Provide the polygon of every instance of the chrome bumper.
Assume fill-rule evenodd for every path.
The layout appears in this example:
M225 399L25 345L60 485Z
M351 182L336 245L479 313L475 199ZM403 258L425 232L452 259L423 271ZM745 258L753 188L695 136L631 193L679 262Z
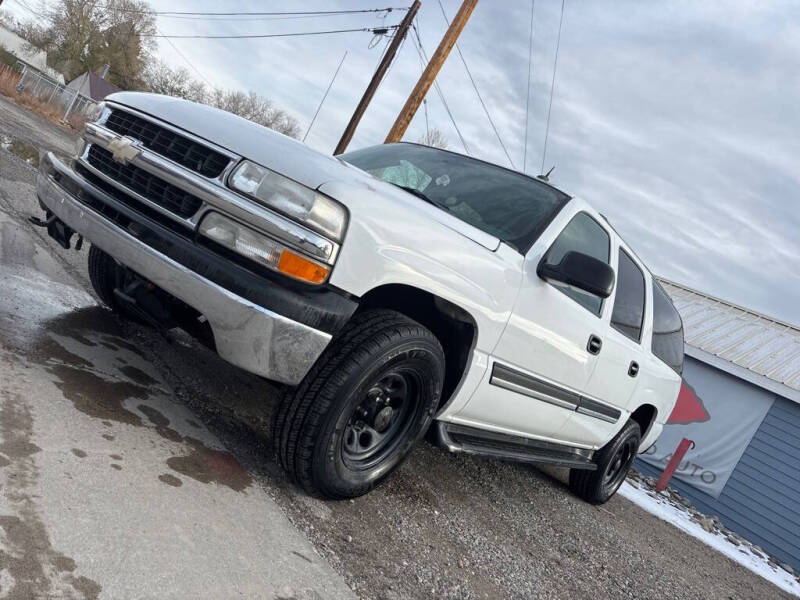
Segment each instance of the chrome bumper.
M288 384L298 384L330 341L331 335L272 312L230 292L154 250L83 204L54 181L52 173L57 171L75 178L80 178L50 152L42 156L40 170L37 180L37 194L41 203L72 229L132 270L203 314L208 320L214 335L217 351L223 359L250 372ZM100 197L104 196L103 191L92 189L92 193Z

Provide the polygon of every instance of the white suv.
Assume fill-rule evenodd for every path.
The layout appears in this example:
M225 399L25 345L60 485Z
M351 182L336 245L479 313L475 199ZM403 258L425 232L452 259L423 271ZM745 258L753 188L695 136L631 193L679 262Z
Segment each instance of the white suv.
M437 441L452 450L570 467L570 487L589 502L604 502L619 488L636 454L654 443L679 394L683 356L682 322L665 293L631 249L591 206L537 179L455 153L407 143L370 147L333 158L229 113L172 98L134 93L111 95L96 121L88 123L76 156L67 162L51 154L42 157L37 189L50 234L68 249L75 233L92 241L88 264L96 292L111 308L162 328L182 326L216 349L223 358L251 372L289 385L274 416L274 445L281 464L307 491L336 499L364 494L389 474L433 425Z

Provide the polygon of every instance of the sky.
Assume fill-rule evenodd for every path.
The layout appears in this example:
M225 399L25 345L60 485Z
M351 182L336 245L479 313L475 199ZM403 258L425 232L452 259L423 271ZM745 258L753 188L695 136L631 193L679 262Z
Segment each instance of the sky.
M800 323L800 69L800 13L792 2L659 2L566 0L544 170L556 166L550 181L571 194L582 197L602 212L655 274L792 323ZM349 53L305 143L325 153L332 152L375 67L387 40L360 32L325 36L238 40L158 40L158 55L171 66L184 66L218 86L258 91L291 113L305 131L345 50ZM458 43L516 169L523 170L531 11L529 0L480 0ZM540 173L561 5L561 0L535 0L533 36L534 42L525 172ZM209 20L157 17L161 34L223 34L278 33L369 27L399 23L404 12L308 18ZM457 54L453 51L438 78L444 96L471 154L502 165L509 165ZM422 70L414 42L406 40L360 125L349 149L381 143ZM312 0L294 3L271 0L150 0L155 10L188 11L295 11L398 7L411 0ZM417 23L426 54L432 54L447 27L438 0L423 0ZM428 93L427 123L445 133L451 150L465 151L437 93ZM421 107L404 138L416 142L426 131L425 112ZM457 12L460 0L441 0L449 19ZM27 14L12 0L3 7L23 19Z

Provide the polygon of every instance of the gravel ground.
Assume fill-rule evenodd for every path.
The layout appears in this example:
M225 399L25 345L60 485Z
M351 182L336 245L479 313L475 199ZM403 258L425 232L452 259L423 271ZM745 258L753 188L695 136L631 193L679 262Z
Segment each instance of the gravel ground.
M571 495L564 484L567 472L452 454L423 442L404 465L373 493L354 501L328 502L308 497L289 482L272 458L269 428L270 413L280 388L232 367L178 332L163 336L129 323L122 323L126 336L151 359L177 399L191 409L219 438L327 560L362 598L693 598L775 598L787 596L777 588L670 525L617 496L603 507L588 506ZM0 133L36 144L68 150L73 142L67 133L0 98ZM32 168L0 149L0 205L21 217L34 209ZM85 283L85 252L58 253L66 268Z

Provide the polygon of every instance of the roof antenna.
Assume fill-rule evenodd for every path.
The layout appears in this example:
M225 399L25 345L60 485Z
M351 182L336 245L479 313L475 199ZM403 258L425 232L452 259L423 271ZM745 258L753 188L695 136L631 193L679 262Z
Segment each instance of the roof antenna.
M549 171L545 174L541 174L537 176L537 178L545 182L549 182L549 177L555 168L554 164Z

